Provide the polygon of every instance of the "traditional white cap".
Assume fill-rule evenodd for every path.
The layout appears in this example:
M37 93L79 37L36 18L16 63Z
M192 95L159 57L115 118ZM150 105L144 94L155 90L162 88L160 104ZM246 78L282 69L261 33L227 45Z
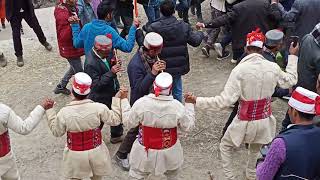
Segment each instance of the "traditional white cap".
M92 80L90 76L87 74L83 72L80 72L74 75L74 79L72 87L75 93L79 94L80 95L88 95L90 93L91 89Z
M313 92L301 87L297 87L293 93L292 92L291 98L290 98L288 103L289 105L290 106L300 112L306 113L309 114L320 114L320 97L317 93Z
M163 45L163 40L162 36L157 33L153 32L149 32L151 33L146 34L144 41L144 47L148 49L161 48Z
M165 72L161 72L156 78L154 82L154 91L156 96L163 95L170 95L172 87L173 80L172 76L169 73Z

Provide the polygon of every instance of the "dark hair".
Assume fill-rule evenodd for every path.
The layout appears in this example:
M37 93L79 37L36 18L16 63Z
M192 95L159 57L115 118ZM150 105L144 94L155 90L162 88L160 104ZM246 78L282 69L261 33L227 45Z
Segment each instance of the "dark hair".
M252 46L247 46L247 50L253 52L261 53L263 49L258 47Z
M83 100L87 98L87 95L81 95L77 94L72 88L72 93L75 98L79 100Z
M161 3L160 7L160 11L162 14L162 15L166 17L171 16L175 13L175 6L172 0L165 0Z
M271 50L272 49L276 48L278 46L271 46L265 45L266 48Z
M312 121L315 116L315 114L309 114L301 112L297 110L298 113L301 118L306 119L304 120Z
M112 13L115 9L115 5L116 4L112 3L112 0L105 0L103 1L98 5L97 12L98 19L103 20L107 17L108 14Z

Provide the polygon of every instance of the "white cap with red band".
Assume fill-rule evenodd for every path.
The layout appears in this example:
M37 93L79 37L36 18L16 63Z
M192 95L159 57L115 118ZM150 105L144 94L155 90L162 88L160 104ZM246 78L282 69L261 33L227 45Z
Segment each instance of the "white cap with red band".
M263 48L265 41L266 38L265 37L263 33L262 32L261 33L259 28L255 29L257 30L250 32L252 33L248 33L247 38L247 46L252 46L260 48Z
M144 42L144 44L145 48L149 49L162 47L163 43L163 39L162 36L157 33L153 32L148 33L145 37Z
M290 98L288 103L289 105L290 106L300 112L306 113L309 114L315 114L319 115L320 113L320 97L318 94L306 89L301 87L297 87L293 93L292 92L291 98Z
M75 73L73 82L72 87L75 93L79 94L80 95L88 95L90 93L91 89L92 80L90 76L88 74L81 72L80 72L76 74Z
M156 96L159 96L160 94L165 95L170 95L170 94L172 87L173 80L172 76L168 73L164 72L161 72L156 78L154 82L154 91Z

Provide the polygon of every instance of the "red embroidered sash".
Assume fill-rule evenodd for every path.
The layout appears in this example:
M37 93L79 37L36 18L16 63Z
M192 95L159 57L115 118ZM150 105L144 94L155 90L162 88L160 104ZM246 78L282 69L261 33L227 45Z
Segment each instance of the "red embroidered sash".
M238 118L243 121L251 121L264 119L271 116L272 112L271 107L271 97L269 98L267 98L259 100L248 101L240 100L239 104L238 113Z
M10 143L10 139L8 131L4 132L4 133L0 135L0 157L4 157L5 156L10 152L11 148Z
M82 132L67 132L67 145L70 150L77 151L84 151L93 149L97 147L102 144L102 140L101 129L99 128L95 128L97 129L94 129Z
M156 150L166 149L172 147L177 141L177 128L157 128L140 125L139 128L139 132L138 139L141 145L145 146L146 150L151 149L158 149Z

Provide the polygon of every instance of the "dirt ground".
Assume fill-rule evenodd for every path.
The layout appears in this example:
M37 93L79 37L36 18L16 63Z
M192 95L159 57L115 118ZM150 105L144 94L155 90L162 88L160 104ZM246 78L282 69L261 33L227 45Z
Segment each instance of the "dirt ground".
M9 62L7 67L0 69L0 102L5 103L15 110L17 114L24 118L26 118L31 110L40 103L43 98L50 97L54 99L57 103L55 107L57 111L72 99L63 95L54 95L52 91L63 75L68 67L67 61L61 58L57 51L57 46L53 13L53 8L46 9L40 9L36 11L41 25L49 41L53 46L53 52L47 52L40 44L31 29L24 22L25 35L23 35L24 58L26 59L24 68L17 68L16 63L11 36L10 27L0 33L0 51L3 51ZM217 112L209 112L200 110L196 110L197 117L196 128L191 132L180 136L184 148L185 160L181 173L180 179L191 180L195 179L200 180L209 180L209 170L213 175L215 180L224 180L218 146L222 128L230 113L230 109ZM63 150L66 140L65 136L61 138L57 138L52 135L47 125L45 117L37 128L30 135L24 136L11 132L12 148L15 153L17 159L17 163L23 180L40 180L42 179L53 180L63 179L61 163ZM184 90L193 92L198 96L214 96L221 92L230 72L234 66L228 60L224 61L217 61L212 52L212 57L208 58L203 58L200 47L195 48L189 47L191 66L191 72L183 77L184 86ZM238 179L243 179L246 154L245 148L241 147L234 154L235 159L234 164L237 168ZM286 109L285 101L277 100L273 104L273 112L279 123L283 119ZM105 179L123 180L128 179L128 173L118 168L113 161L114 169L114 173ZM109 131L105 127L105 141L110 151L111 156L113 156L119 145L113 145L109 143ZM125 71L120 79L121 84L129 86ZM133 55L133 53L128 54L120 53L126 64ZM208 2L204 2L204 12L208 12ZM145 17L140 6L140 12L143 22L145 22ZM205 13L204 18L208 19L209 13ZM195 17L191 17L192 23L195 24Z

